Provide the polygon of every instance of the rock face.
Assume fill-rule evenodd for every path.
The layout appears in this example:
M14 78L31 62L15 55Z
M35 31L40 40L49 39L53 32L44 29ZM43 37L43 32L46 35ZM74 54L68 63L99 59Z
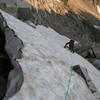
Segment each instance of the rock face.
M13 29L16 35L23 41L24 47L22 51L23 52L23 56L22 59L16 59L19 63L22 68L24 76L24 81L22 87L18 93L9 99L10 100L58 100L64 100L64 99L66 95L66 90L68 87L69 80L71 73L70 71L71 67L72 66L77 65L77 64L81 66L84 64L84 68L86 68L90 77L92 81L95 85L98 91L100 91L100 72L93 67L95 66L92 65L87 61L75 53L74 54L70 52L70 51L63 48L64 45L69 39L65 37L60 35L56 32L50 28L49 28L42 26L36 26L36 28L35 29L22 22L2 11L1 11L8 24L9 27ZM93 95L87 87L83 79L78 75L76 73L72 72L72 74L71 83L69 88L68 95L69 100L96 100L95 96ZM13 79L12 82L14 81ZM9 87L8 90L9 92Z
M87 12L92 14L97 17L100 17L100 15L98 13L97 9L97 5L99 5L100 4L100 0L69 0L68 5L69 3L70 8L74 10L76 12L80 12L80 10L84 12Z
M73 39L80 41L93 41L100 42L98 37L100 37L99 32L100 34L100 29L98 32L93 26L93 24L100 25L100 22L95 17L99 18L100 16L98 13L96 6L97 5L98 5L100 1L96 0L63 0L40 0L42 1L34 0L24 0L27 2L31 5L32 5L33 9L32 11L33 15L32 22L37 25L37 24L42 25L50 26L52 28L59 33ZM77 16L76 14L77 12Z
M0 34L1 42L0 47L1 45L0 51L3 50L1 51L5 54L4 57L8 58L6 59L2 60L7 62L1 62L0 60L1 67L0 65L1 69L0 67L0 73L2 77L0 77L1 78L0 82L3 84L0 84L0 92L2 92L2 94L0 94L0 99L2 100L7 100L19 91L20 87L22 86L23 80L23 73L21 68L19 64L16 60L17 59L21 58L22 54L21 50L23 46L23 44L21 40L16 36L13 30L9 28L5 19L2 15L0 12ZM3 98L4 96L4 99Z
M97 4L97 8L99 15L100 13L100 6L98 5Z
M32 12L30 8L18 8L17 11L17 18L18 18L24 21L27 20L31 19L32 17Z
M95 54L97 59L100 59L100 47L96 46L97 47L93 47L93 50Z
M100 4L100 0L39 0L41 1L35 0L16 0L18 1L14 0L8 0L10 1L6 0L0 0L0 3L4 3L13 5L17 5L18 7L29 8L31 7L31 4L34 8L39 9L41 9L49 11L53 11L60 14L65 14L67 11L66 7L68 6L68 7L76 12L78 12L80 10L84 12L88 12L94 14L92 15L98 16L98 12L97 10L99 9L97 9Z
M32 10L33 16L31 20L34 24L38 25L36 24L41 25L48 26L50 27L62 35L64 35L70 38L72 38L79 41L81 40L86 41L91 41L91 40L90 36L91 32L88 28L88 27L84 25L82 21L79 20L77 15L76 15L72 12L70 11L64 15L56 14L55 12L51 11L50 13L47 11L39 10L39 8L37 13L37 10L34 8L32 8Z
M96 6L100 4L100 0L45 0L47 1L43 0L40 1L36 0L24 0L27 2L35 8L37 9L41 9L49 11L53 10L55 12L61 14L65 14L67 11L66 6L68 9L68 7L74 11L77 12L81 11L80 10L84 12L88 12L96 16L98 16L98 14Z
M5 20L1 18L1 14L0 16L0 100L2 100L2 99L4 96L6 92L7 84L8 76L9 72L13 69L13 65L12 67L11 62L8 56L5 51L5 36L3 30L2 32L3 24L2 26L3 21L1 20Z
M80 55L85 58L91 63L100 71L100 47L98 46L87 45L85 44L86 45L82 44L77 44L75 47L75 51Z
M85 43L87 44L83 43L78 43L80 44L76 44L75 47L75 51L79 54L85 58L94 58L99 59L100 57L100 47L98 45L94 45L93 47L93 44Z
M100 72L100 59L96 59L95 57L95 59L91 58L92 59L88 59Z

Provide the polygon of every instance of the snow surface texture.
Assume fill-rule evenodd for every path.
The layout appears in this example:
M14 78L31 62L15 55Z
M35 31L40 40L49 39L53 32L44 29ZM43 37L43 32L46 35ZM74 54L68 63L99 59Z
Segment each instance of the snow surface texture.
M68 83L70 76L70 70L71 66L79 64L80 65L86 68L87 68L89 75L91 79L95 85L99 92L100 92L100 72L93 67L95 66L92 65L82 57L75 53L74 54L72 53L68 50L63 48L66 42L70 40L69 39L65 37L60 35L56 32L50 28L47 28L43 26L36 26L36 28L32 28L32 27L24 23L2 11L1 12L7 21L9 27L13 29L19 38L23 41L24 45L23 52L23 58L21 59L17 59L22 68L24 76L24 81L23 85L21 89L16 95L9 99L12 100L64 100L66 91L68 87ZM79 76L74 72L73 71L72 76L70 88L68 99L69 100L96 100L92 93L90 91L87 87L85 81Z

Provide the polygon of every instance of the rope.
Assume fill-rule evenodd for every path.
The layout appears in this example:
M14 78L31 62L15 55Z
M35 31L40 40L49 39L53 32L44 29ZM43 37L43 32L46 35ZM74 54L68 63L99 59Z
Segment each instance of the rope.
M70 59L72 64L71 65L70 70L70 74L67 87L65 94L65 96L64 100L68 100L69 91L70 91L71 80L72 76L73 66L72 67L73 63L72 54L71 52Z
M68 87L65 94L65 100L68 100L68 96L70 88L72 75L72 71L73 67L71 67L70 71L71 69L70 77L68 83Z

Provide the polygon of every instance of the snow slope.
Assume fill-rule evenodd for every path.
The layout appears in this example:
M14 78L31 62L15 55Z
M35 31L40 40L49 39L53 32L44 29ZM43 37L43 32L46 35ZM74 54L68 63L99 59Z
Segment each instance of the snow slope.
M93 67L95 66L92 65L82 57L75 53L71 53L69 50L62 48L69 39L65 37L60 35L56 32L50 28L49 28L42 26L36 26L36 28L32 28L32 27L24 23L2 11L0 11L3 15L7 21L9 27L13 29L21 40L22 40L24 44L23 53L23 58L18 60L23 70L24 76L24 81L23 85L21 89L16 95L9 99L12 100L64 100L65 96L66 90L68 87L68 83L70 76L70 70L71 66L78 64L86 68L87 68L89 75L99 92L100 92L100 72ZM72 74L71 84L70 87L69 96L68 100L96 100L95 98L87 87L83 79L74 72Z

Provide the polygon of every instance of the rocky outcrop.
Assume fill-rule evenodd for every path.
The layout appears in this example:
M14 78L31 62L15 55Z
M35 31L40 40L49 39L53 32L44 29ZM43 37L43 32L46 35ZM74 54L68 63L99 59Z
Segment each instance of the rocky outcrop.
M95 54L97 59L100 59L100 47L99 46L95 46L94 48L93 46L93 50Z
M80 44L76 44L75 47L75 51L79 54L85 58L94 58L99 59L100 57L100 47L98 45L87 43L78 43Z
M99 14L100 14L100 5L97 5L97 9Z
M98 17L99 17L96 7L97 3L98 5L100 1L94 0L89 1L87 0L54 0L40 0L42 1L34 0L26 0L26 2L28 2L33 7L32 10L33 15L32 22L37 25L38 24L44 25L48 26L52 28L59 33L73 39L80 41L95 41L95 40L100 42L98 38L99 36L100 31L96 32L98 31L93 27L93 24L98 25L100 25L100 22L95 18ZM97 16L95 17L93 16Z
M87 69L79 65L75 65L74 67L73 65L73 70L79 75L83 78L87 85L87 86L93 94L97 92L98 92L90 77L89 77ZM100 98L99 97L99 99L100 99Z
M26 20L30 20L35 24L43 25L48 26L52 28L56 31L62 35L64 35L70 38L80 41L90 41L95 40L95 37L93 36L96 36L95 34L99 34L99 32L95 31L95 29L89 25L88 26L88 22L93 23L91 24L99 25L99 23L97 19L93 16L92 16L90 12L86 9L84 9L88 11L84 12L84 10L80 10L82 11L77 15L75 11L73 13L73 9L71 9L72 5L75 4L77 5L77 7L81 9L80 5L84 4L84 8L88 6L89 7L91 8L92 7L88 5L98 4L97 3L96 1L92 1L92 4L90 1L86 0L67 0L68 1L62 0L39 0L41 1L35 0L24 0L26 1L25 4L27 4L26 6L18 6L23 4L24 1L20 1L16 3L16 1L14 1L17 6L18 10L15 10L14 12L18 11L17 16L19 18L26 21ZM28 10L25 13L25 9L27 9L27 8L32 10ZM94 9L95 9L94 5L93 8ZM74 9L76 6L75 7L73 5ZM28 5L30 6L28 7L27 5ZM19 11L20 8L21 11ZM10 10L12 13L11 9ZM94 10L93 11L96 13ZM94 35L92 36L93 33ZM22 10L23 8L23 12ZM14 15L16 15L15 13ZM98 35L97 36L98 39ZM78 2L78 5L77 4ZM32 6L32 9L31 8ZM87 20L84 20L85 19Z
M94 56L92 50L91 45L88 44L90 43L78 43L80 44L76 44L74 50L75 48L75 52L76 52L85 58L91 56L91 57Z
M21 50L23 46L23 44L21 40L16 36L14 31L12 29L11 30L7 24L6 20L4 18L0 12L0 28L2 31L2 33L4 36L5 41L2 43L6 43L3 45L3 47L8 56L10 60L10 62L13 67L13 69L9 71L7 82L6 86L5 83L3 86L4 88L5 86L4 91L6 87L6 92L3 100L7 100L18 92L22 85L23 81L23 73L21 68L19 64L19 63L15 60L20 58L22 57L22 53ZM5 81L2 79L3 84ZM9 69L8 67L10 66L7 66L8 70ZM3 93L1 89L0 93L1 92Z
M30 8L18 8L17 11L17 18L24 21L27 20L31 19L32 17L32 12Z
M2 99L4 96L6 92L7 84L8 77L9 73L13 68L13 67L9 58L6 52L5 51L5 37L4 33L1 28L2 26L0 26L0 96L0 100L2 100ZM0 16L0 25L1 25L2 21L1 20L2 19Z
M100 4L100 0L69 0L68 4L70 8L71 9L75 12L79 13L80 11L87 12L93 15L94 16L98 17L99 18L100 18L100 14L99 16L97 9L97 5L99 5Z
M72 11L78 12L83 11L84 12L88 12L96 16L99 16L97 10L96 6L99 5L100 1L98 0L89 0L91 1L87 0L40 0L42 1L34 0L24 0L27 2L35 8L38 9L50 11L53 11L60 14L65 14L67 11L66 7L67 8L74 10Z
M100 93L95 86L95 85L92 81L88 73L87 69L79 65L76 65L72 67L73 71L74 71L83 78L87 85L87 86L91 92L92 92L96 99L96 100L100 100Z
M48 27L48 26L52 28L56 31L62 35L64 35L70 38L72 38L79 41L83 40L86 41L91 41L91 39L89 35L91 34L91 32L88 28L88 27L82 24L84 23L79 20L77 15L70 11L64 15L61 15L56 13L52 11L50 13L47 11L45 11L38 9L38 11L37 13L37 9L33 8L32 9L33 16L31 20L35 25L43 25Z
M98 45L94 45L94 46L90 44L91 45L87 44L89 45L78 43L80 44L75 45L75 51L79 54L85 58L91 63L100 71L100 47Z
M88 59L88 61L90 61L100 72L100 59L92 58Z

